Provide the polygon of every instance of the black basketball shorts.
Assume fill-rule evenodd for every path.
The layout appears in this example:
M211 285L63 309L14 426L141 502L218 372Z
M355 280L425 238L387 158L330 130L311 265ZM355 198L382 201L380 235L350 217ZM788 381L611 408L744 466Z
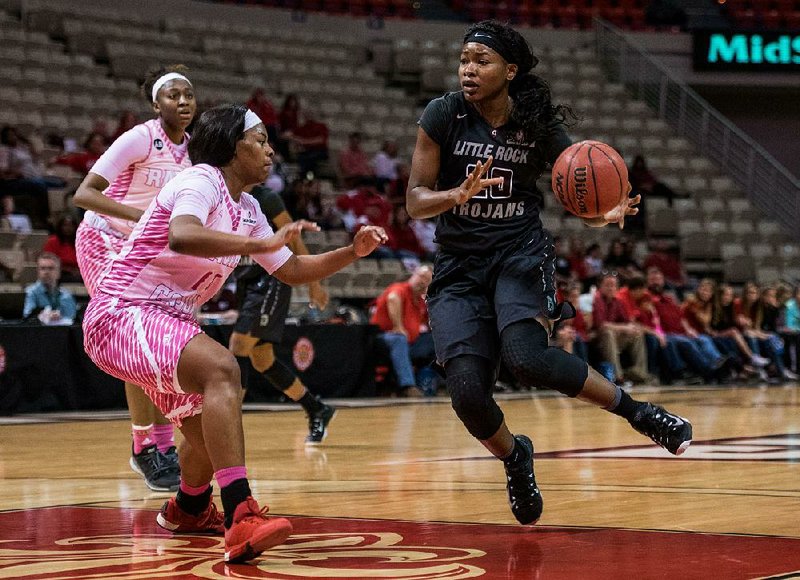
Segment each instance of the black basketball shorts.
M289 309L291 298L291 287L265 273L254 280L240 285L237 289L240 306L239 315L234 327L235 332L260 338L260 343L266 342L276 344L281 341L285 320Z
M459 355L477 355L496 362L501 344L499 338L503 330L512 323L541 316L553 319L559 317L560 311L555 294L555 253L551 236L545 231L536 231L520 244L488 255L454 255L441 251L435 260L433 280L428 291L427 302L437 358L442 364Z

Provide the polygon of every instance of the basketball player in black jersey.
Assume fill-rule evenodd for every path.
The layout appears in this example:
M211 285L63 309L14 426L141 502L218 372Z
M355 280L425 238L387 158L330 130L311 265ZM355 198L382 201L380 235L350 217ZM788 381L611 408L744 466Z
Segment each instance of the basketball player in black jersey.
M628 420L633 427L675 455L682 453L691 443L692 430L689 421L649 403L636 401L577 357L547 345L555 322L575 314L570 304L556 304L554 282L554 249L551 234L543 229L538 213L544 201L535 181L570 143L565 126L570 109L552 104L548 84L531 72L537 61L525 39L515 30L493 20L472 25L464 36L459 71L462 90L430 101L421 118L407 195L408 214L417 219L437 216L436 240L440 247L427 299L437 358L444 365L453 408L470 433L494 455L504 461L509 499L514 516L523 525L537 522L544 506L533 475L533 445L526 435L512 435L492 394L500 357L520 383L545 386L599 406ZM625 216L636 214L639 197L623 198L617 208L587 225L599 227L615 222L622 228Z
M237 271L237 293L240 299L239 315L230 339L229 348L236 358L241 370L243 387L247 385L248 372L251 362L253 368L264 376L271 385L302 406L307 413L309 430L306 440L306 445L319 445L326 436L328 425L336 412L333 407L322 402L319 397L310 392L295 373L275 356L274 345L280 343L291 299L292 288L266 272L259 264L252 264ZM258 201L263 212L275 230L293 221L280 196L266 187L256 186L250 192ZM328 294L317 281L309 284L311 304L324 309L328 301ZM305 255L308 251L299 236L288 244L294 254Z

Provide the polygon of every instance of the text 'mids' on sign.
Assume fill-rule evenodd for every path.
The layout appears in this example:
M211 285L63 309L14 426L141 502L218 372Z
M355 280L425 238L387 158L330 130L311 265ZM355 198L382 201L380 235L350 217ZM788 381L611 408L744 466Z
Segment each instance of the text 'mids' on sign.
M800 31L790 32L769 31L759 32L698 30L693 32L693 59L694 69L699 71L766 72L800 72Z

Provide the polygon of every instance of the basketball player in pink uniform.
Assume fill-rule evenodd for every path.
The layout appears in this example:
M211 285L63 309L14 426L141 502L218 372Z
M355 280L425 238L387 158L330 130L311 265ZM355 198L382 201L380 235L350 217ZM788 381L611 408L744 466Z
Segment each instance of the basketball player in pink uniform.
M184 131L194 117L196 106L192 84L184 75L185 67L178 65L151 72L143 84L144 95L150 100L157 117L137 126L120 136L99 159L76 192L75 203L88 211L77 232L76 244L79 267L90 295L94 295L100 280L130 234L135 224L160 189L181 170L192 165L187 150L189 135ZM138 385L126 382L125 391L132 424L132 453L130 464L133 470L143 476L148 487L155 491L176 491L180 477L172 425L159 411Z
M145 212L97 288L84 317L85 348L90 357L104 372L141 386L169 420L179 427L184 437L180 447L181 481L177 496L165 503L156 520L164 529L185 533L225 533L225 561L238 562L249 560L286 539L292 530L289 520L268 517L252 497L246 473L241 410L242 382L235 358L225 347L203 334L192 313L217 292L243 255L248 255L282 282L299 285L326 277L371 252L388 238L382 228L366 227L358 232L352 245L319 255L294 255L285 245L305 229L319 229L306 221L292 222L273 234L256 200L242 190L267 178L273 152L267 141L267 130L256 115L242 106L224 105L207 111L199 118L188 150L196 165L182 172L161 190ZM219 485L224 517L219 514L211 498L212 475Z

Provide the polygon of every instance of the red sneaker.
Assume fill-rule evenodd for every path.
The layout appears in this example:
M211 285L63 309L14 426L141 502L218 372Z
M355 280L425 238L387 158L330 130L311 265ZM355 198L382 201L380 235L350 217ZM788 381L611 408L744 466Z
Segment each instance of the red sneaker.
M261 509L254 498L248 497L246 501L239 504L235 510L231 527L225 531L225 550L224 560L231 563L242 562L253 559L269 548L282 544L292 532L292 525L286 518L268 518L264 515L268 511L267 507Z
M218 511L213 501L209 501L209 506L200 514L196 516L189 514L181 509L174 498L170 498L163 506L157 517L157 522L159 526L174 533L214 534L221 535L225 533L223 514Z

